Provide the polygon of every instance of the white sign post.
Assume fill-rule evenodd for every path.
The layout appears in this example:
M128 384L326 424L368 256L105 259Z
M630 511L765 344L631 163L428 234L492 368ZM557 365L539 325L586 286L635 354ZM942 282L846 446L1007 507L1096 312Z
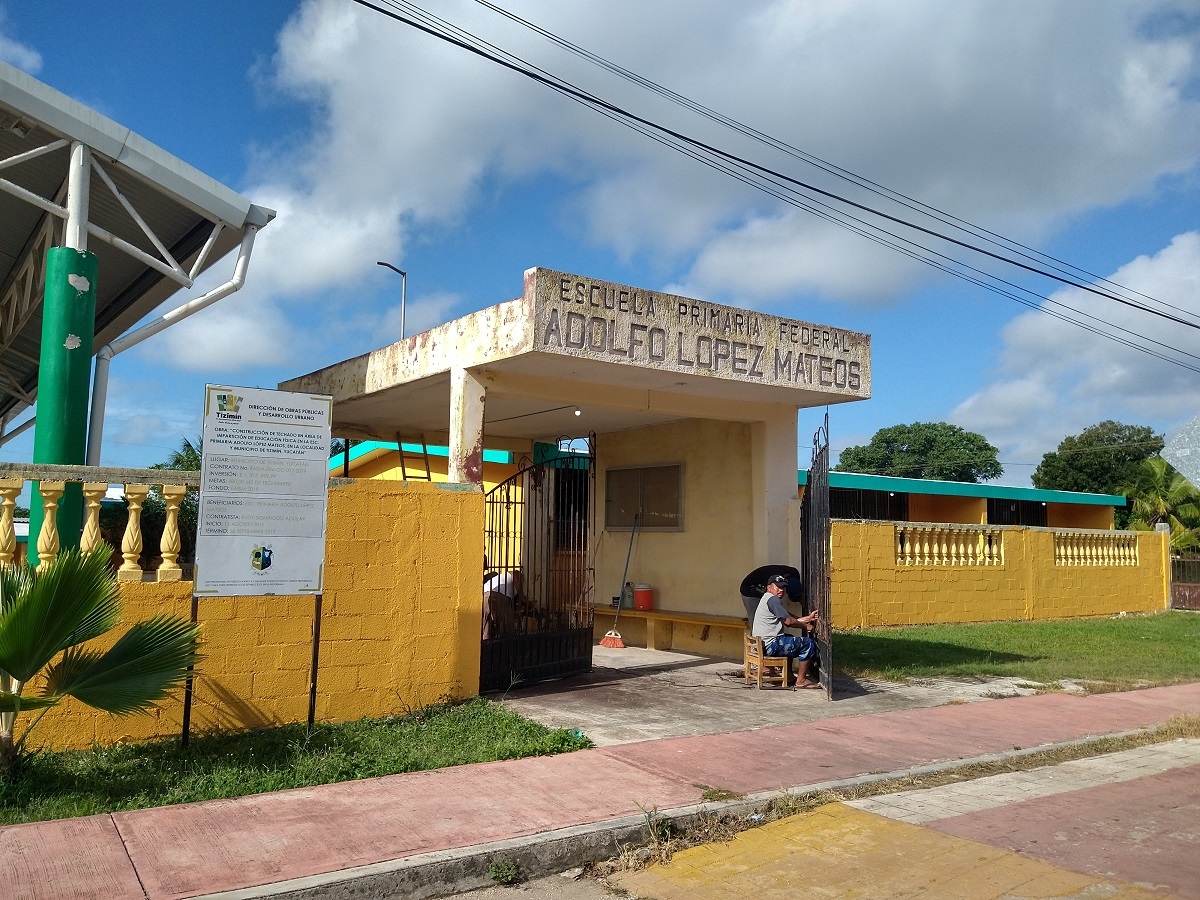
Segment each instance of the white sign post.
M332 397L249 388L207 385L205 399L194 593L198 596L289 595L322 593Z

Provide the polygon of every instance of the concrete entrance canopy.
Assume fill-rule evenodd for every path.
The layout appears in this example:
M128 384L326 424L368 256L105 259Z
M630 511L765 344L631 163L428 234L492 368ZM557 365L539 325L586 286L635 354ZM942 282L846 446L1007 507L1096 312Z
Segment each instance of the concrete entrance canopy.
M281 389L327 393L334 397L334 434L345 437L390 440L423 436L429 441L447 441L461 481L478 481L481 440L500 449L525 450L533 440L619 431L692 418L745 422L767 421L781 408L795 409L870 398L870 335L534 267L525 273L523 295L366 354L279 384Z
M281 389L333 395L333 434L390 441L419 438L449 445L449 481L482 483L482 446L528 453L533 442L596 433L595 497L597 530L592 534L596 592L603 603L624 578L653 585L659 608L718 615L743 615L737 588L743 575L758 564L799 561L797 478L797 408L867 399L871 392L870 336L835 328L544 269L526 271L523 295L372 352L282 383ZM658 492L633 502L620 486L645 477L668 480L666 502ZM640 525L634 549L627 517L632 502L638 503ZM614 482L610 472L626 471Z

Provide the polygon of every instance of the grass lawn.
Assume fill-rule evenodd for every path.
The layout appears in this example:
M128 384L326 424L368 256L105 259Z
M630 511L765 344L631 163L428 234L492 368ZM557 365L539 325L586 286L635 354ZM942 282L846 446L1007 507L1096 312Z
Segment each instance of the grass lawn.
M475 699L469 702L436 706L403 716L341 724L318 724L310 736L302 724L231 735L194 736L187 750L181 750L178 739L81 751L38 752L28 759L16 775L0 781L0 824L19 823L229 797L478 762L560 753L592 746L588 738L567 731L549 729L487 700Z
M1119 689L1137 685L1177 683L1200 680L1200 612L1168 611L1156 614L1114 618L1035 622L1017 622L868 629L834 634L834 667L846 674L894 680L936 676L1014 676L1041 683L1053 683L1066 679L1092 682L1090 689Z

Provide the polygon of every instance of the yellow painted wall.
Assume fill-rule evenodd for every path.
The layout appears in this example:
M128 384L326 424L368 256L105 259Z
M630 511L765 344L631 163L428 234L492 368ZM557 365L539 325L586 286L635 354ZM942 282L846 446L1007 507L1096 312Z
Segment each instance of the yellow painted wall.
M1138 566L1055 566L1052 530L1029 528L1004 528L1004 565L996 567L904 566L895 563L894 528L891 523L865 523L834 521L832 533L832 595L833 625L838 628L954 622L974 622L1107 615L1123 611L1157 611L1168 606L1167 547L1162 534L1138 533Z
M684 528L678 532L638 532L632 552L627 581L652 584L656 608L725 615L744 615L738 591L742 577L754 567L751 511L750 426L740 423L695 419L597 436L596 504L600 539L596 552L596 606L603 606L620 591L622 573L630 543L630 532L604 530L605 475L608 468L681 463L684 468L682 509Z
M330 492L316 716L321 721L344 721L417 709L446 697L466 697L478 691L481 614L483 495L478 489L424 483L366 480ZM307 720L313 597L201 598L204 661L199 665L192 717L193 734L215 728L236 729ZM182 692L147 715L119 718L96 712L72 700L47 714L31 740L55 747L83 747L125 739L178 736L182 728ZM188 617L191 584L123 583L124 621L131 623L164 611Z
M363 458L351 461L351 477L368 479L403 480L399 452L392 450L372 453ZM483 484L486 492L518 471L516 463L504 464L484 461ZM431 477L434 482L443 483L447 481L448 457L430 455L429 460ZM406 468L409 479L419 475L422 481L424 474L424 463L417 455L409 453L406 457ZM330 473L339 476L342 470L338 468Z
M1049 502L1047 506L1047 527L1096 529L1109 530L1114 529L1114 508L1110 506L1097 506L1057 503Z
M986 524L987 500L982 498L921 494L908 494L908 520L914 522L969 524Z

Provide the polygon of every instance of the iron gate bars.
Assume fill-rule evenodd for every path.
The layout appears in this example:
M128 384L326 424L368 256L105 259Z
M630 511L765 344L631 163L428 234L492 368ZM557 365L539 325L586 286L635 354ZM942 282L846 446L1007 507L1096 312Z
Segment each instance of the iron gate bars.
M592 661L594 570L592 552L594 521L595 434L589 435L586 452L566 450L538 463L524 463L519 471L491 490L485 498L485 561L483 629L481 639L480 692L506 690L510 687L590 671Z
M830 573L831 527L829 483L829 451L828 410L821 425L814 434L811 462L801 510L802 544L802 574L808 611L816 610L819 614L813 636L817 643L820 662L819 679L828 699L833 700L833 662L831 616L831 592Z

